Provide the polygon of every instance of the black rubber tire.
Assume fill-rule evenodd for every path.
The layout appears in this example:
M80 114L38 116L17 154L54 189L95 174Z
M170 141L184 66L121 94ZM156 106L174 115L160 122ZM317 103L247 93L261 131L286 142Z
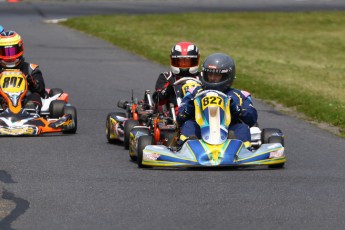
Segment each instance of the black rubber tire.
M137 159L137 163L139 168L142 168L147 167L142 164L143 156L143 151L147 145L152 145L153 143L153 137L149 135L142 135L144 136L140 136L138 140Z
M49 92L48 96L51 97L58 94L62 94L64 91L62 89L58 88L52 88Z
M53 118L59 118L63 116L64 112L64 108L66 104L66 102L61 100L55 100L50 103L49 108L50 117Z
M283 147L284 145L284 138L280 136L271 136L270 138L269 136L268 143L278 143L282 144ZM279 163L281 164L268 165L269 168L276 169L283 168L285 163Z
M65 105L65 106L63 110L63 114L68 114L72 115L72 118L75 124L75 127L73 129L65 130L62 132L65 134L75 134L77 130L77 126L78 122L77 117L77 111L75 107L70 105Z
M117 108L118 107L122 109L127 109L128 101L124 100L119 100L117 104Z
M271 136L270 138L269 136L268 143L280 143L283 147L284 145L284 138L281 136Z
M137 132L141 132L145 134L143 135L149 135L150 133L149 129L140 127L136 128L134 128L130 131L132 132L135 133ZM137 160L137 156L133 156L129 155L129 156L132 161L136 161ZM129 142L129 146L130 148L130 144Z
M274 128L264 128L263 130L262 128L261 136L261 140L263 144L269 143L269 138L274 135L272 134L278 133L282 134L282 131L280 129Z
M125 149L127 149L128 151L129 147L130 133L132 129L132 128L139 125L139 121L130 119L126 121L124 127L124 145Z
M115 139L111 139L110 136L110 119L111 117L115 119L116 116L126 117L126 113L122 112L112 112L107 115L106 122L106 137L108 141L108 143L117 143L117 140Z

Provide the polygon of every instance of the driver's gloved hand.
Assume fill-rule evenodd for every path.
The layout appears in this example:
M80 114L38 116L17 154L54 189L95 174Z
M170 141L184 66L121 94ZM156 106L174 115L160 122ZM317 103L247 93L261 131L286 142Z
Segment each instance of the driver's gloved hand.
M188 92L192 97L196 97L194 96L202 90L202 87L198 85L198 86L190 88L189 90L188 88Z
M189 104L187 105L186 105L184 110L183 113L184 114L188 117L194 117L195 111L195 107Z
M193 118L195 115L195 109L193 105L187 104L188 105L184 105L184 107L179 109L179 111L177 117L176 117L178 125L181 127L185 121L186 121Z
M169 83L171 82L167 82L163 87L160 92L161 95L165 97L168 95L173 93L173 89L172 84Z
M242 110L241 106L237 104L234 100L231 100L230 107L230 111L232 116L239 116L241 114Z

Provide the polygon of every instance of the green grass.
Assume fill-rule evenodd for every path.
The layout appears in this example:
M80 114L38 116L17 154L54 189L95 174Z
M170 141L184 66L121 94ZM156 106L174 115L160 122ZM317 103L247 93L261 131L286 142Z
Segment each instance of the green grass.
M164 65L169 66L169 60L168 55L173 44L182 41L191 41L200 47L202 59L211 53L218 52L226 53L233 57L236 63L237 78L235 82L235 87L250 91L254 97L266 100L272 100L303 113L315 121L322 121L336 126L341 129L341 135L345 138L345 16L345 12L315 12L311 13L197 13L153 15L124 15L83 17L71 19L63 24L104 39L116 45Z

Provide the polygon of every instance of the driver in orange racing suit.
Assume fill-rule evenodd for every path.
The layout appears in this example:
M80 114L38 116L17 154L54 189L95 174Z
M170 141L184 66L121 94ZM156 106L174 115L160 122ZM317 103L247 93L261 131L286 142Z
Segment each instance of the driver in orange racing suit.
M39 114L41 109L42 105L41 97L45 97L45 85L41 70L39 69L38 65L26 62L25 61L23 56L24 52L24 45L20 35L13 31L4 31L0 33L0 73L5 69L20 69L26 76L28 84L28 88L31 94L27 95L23 102L23 106L27 109L33 110L37 114ZM1 105L5 110L7 104L4 104L3 98L0 97Z

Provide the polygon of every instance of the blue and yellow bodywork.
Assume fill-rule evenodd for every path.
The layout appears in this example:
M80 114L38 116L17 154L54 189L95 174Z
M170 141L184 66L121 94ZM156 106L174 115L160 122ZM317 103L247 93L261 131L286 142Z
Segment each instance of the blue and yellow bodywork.
M198 94L194 97L195 113L195 119L201 130L201 139L195 140L187 140L179 151L173 152L170 148L163 145L148 145L142 152L142 166L148 166L171 167L185 167L198 166L206 167L229 166L269 165L275 165L280 166L284 165L286 158L284 152L284 146L280 143L272 143L262 144L256 151L247 149L241 140L233 139L228 139L228 127L231 122L230 105L230 98L221 92L212 90L208 90Z
M258 149L255 151L251 151L244 147L243 142L239 140L235 140L227 139L222 145L210 145L201 140L188 140L184 145L181 150L177 152L173 152L165 146L161 145L150 145L145 148L143 152L143 157L142 164L148 166L168 167L167 166L173 167L212 166L238 166L261 165L266 165L283 164L286 160L284 153L284 148L280 143L264 144Z

